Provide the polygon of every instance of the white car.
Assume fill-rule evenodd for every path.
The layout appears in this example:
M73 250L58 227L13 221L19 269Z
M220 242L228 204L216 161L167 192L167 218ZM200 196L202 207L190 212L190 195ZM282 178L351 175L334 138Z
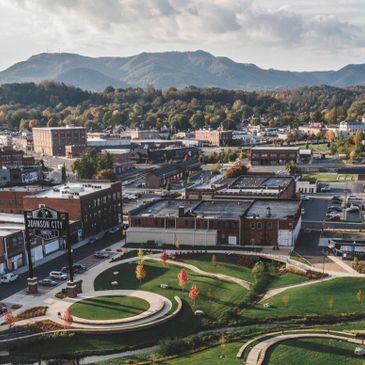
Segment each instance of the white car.
M67 274L64 273L60 271L51 271L49 274L50 277L57 280L66 280L68 278Z
M13 282L18 279L18 275L13 273L8 273L4 275L1 278L1 283L4 283L5 284Z
M307 195L301 195L301 200L310 200L310 197Z

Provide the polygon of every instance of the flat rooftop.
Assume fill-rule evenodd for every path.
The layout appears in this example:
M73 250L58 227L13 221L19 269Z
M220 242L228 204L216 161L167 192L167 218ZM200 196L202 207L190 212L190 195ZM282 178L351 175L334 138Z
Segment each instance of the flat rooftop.
M186 211L191 210L200 203L198 201L180 200L159 200L151 204L139 207L129 213L133 216L142 216L165 217L178 217L178 211L179 207L184 207Z
M269 200L256 200L251 206L248 210L245 215L246 218L250 218L255 216L262 218L266 218L268 213L268 208L270 208L271 214L271 218L282 219L296 215L299 208L301 202L293 200L283 200L279 201Z
M268 147L260 146L256 146L251 148L251 151L257 151L264 150L264 151L269 150L276 151L274 150L281 151L299 151L300 148L298 147L282 147L266 146Z
M60 198L69 199L71 196L76 199L83 196L106 189L111 187L112 183L98 182L88 183L70 183L59 185L47 190L36 193L34 196L38 198Z
M248 209L252 202L251 200L243 201L220 201L214 200L216 201L203 201L192 211L199 216L206 218L219 218L230 219L237 218L243 215Z
M265 176L241 176L230 185L231 189L262 189L277 189L282 188L287 186L291 183L292 179L291 177Z
M85 129L85 127L81 126L66 126L64 127L36 127L31 129L34 130L63 130L80 129Z
M0 192L3 191L12 192L10 191L17 192L28 192L30 193L39 192L50 188L48 187L47 187L39 185L31 185L27 186L20 186L6 187L2 187L0 188Z

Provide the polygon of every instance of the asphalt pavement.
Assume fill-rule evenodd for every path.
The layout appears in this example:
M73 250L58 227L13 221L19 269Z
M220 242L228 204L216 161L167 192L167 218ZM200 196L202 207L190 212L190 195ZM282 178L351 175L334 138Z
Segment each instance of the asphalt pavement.
M73 250L73 261L76 263L94 254L95 251L102 250L121 240L120 231L116 233L101 239L92 244L86 244ZM64 254L39 266L36 265L34 269L34 273L38 280L48 277L49 272L53 270L60 270L64 266L68 266L66 251ZM0 284L0 301L26 288L27 286L27 282L28 272L20 274L18 279L16 281L9 284Z

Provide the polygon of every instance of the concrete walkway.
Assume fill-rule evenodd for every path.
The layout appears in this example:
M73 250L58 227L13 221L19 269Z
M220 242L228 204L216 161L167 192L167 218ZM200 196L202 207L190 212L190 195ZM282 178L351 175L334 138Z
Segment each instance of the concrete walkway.
M139 290L112 290L110 291L95 291L81 294L76 298L66 298L62 300L58 299L50 299L48 304L49 308L46 317L55 322L63 325L65 321L57 314L59 313L63 314L71 305L81 300L94 297L107 296L130 296L142 299L148 302L150 306L149 309L137 315L121 319L109 320L89 320L73 316L72 328L96 328L101 329L106 328L117 327L122 330L124 326L128 327L132 324L137 325L153 321L166 315L171 310L172 306L171 301L161 295L155 293Z
M186 268L201 275L216 278L220 280L232 282L237 284L249 290L252 284L252 283L249 282L239 278L223 274L218 274L204 271L195 266L194 265L183 262L171 260L167 260L166 263ZM160 259L154 256L147 256L144 258L151 260L160 261Z
M294 334L285 334L274 336L260 342L253 347L250 351L247 357L245 364L248 365L262 365L265 359L267 351L271 346L275 345L280 342L294 339L303 338L325 338L339 340L353 343L359 345L363 345L363 340L358 339L349 337L348 333L343 333L343 335L333 334L327 333L298 333ZM253 340L260 339L258 338ZM264 336L260 336L261 338Z
M350 266L342 260L335 256L331 255L329 255L328 258L339 266L343 269L349 274L355 276L361 276L361 274L355 270Z

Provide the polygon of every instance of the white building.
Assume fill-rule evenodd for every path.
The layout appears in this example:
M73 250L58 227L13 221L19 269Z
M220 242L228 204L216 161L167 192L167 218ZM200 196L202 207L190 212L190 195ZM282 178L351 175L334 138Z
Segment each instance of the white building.
M299 178L296 182L296 193L310 193L308 194L316 193L318 188L318 181L317 179L305 178Z

